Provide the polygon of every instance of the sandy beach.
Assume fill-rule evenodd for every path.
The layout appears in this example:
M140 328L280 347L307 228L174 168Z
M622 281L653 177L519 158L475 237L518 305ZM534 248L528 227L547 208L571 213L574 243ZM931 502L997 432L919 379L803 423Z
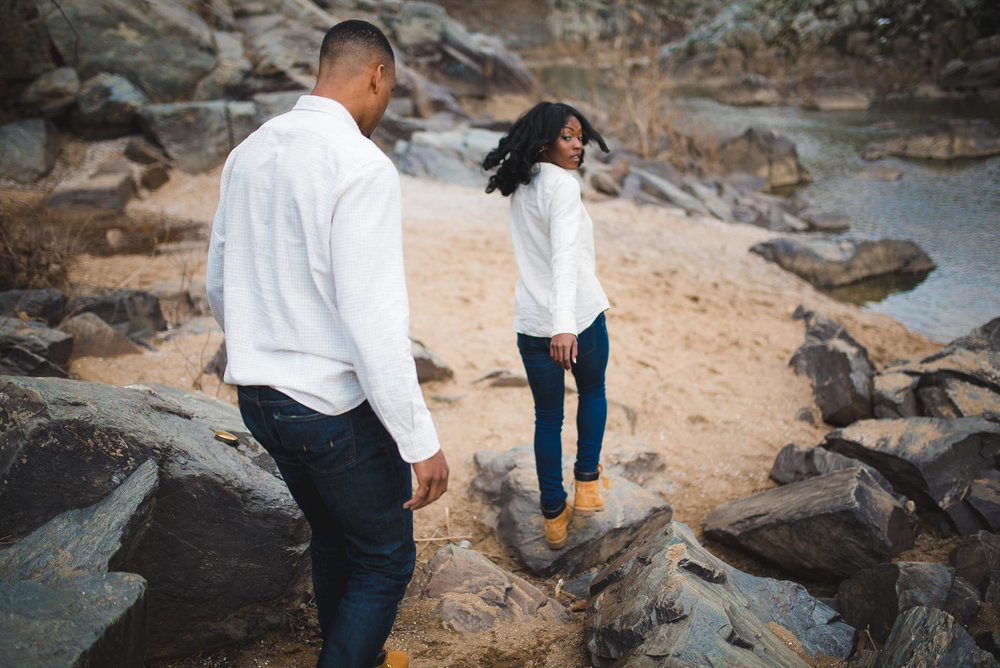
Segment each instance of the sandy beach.
M680 212L589 194L585 201L595 225L598 273L612 306L607 315L612 348L607 377L609 417L605 451L630 441L642 443L661 454L674 487L669 499L676 519L699 531L706 516L719 504L771 487L768 474L775 455L788 442L812 447L830 430L820 420L807 379L796 376L787 362L804 338L803 324L791 315L800 303L838 319L867 349L878 368L891 360L927 355L941 347L894 321L829 299L798 278L748 252L749 246L774 234L763 229L689 217ZM507 201L495 192L403 177L404 243L411 311L411 334L441 356L454 370L454 379L422 386L452 470L449 491L439 502L416 514L419 561L426 561L440 545L465 538L502 566L526 575L478 519L483 510L467 491L475 472L473 454L480 450L504 451L531 441L533 417L528 387L493 387L477 380L497 369L523 374L511 326L516 273L506 223ZM583 613L575 611L572 621L555 628L500 629L468 637L442 628L426 604L404 605L390 642L409 652L414 666L589 666L583 643ZM204 317L142 354L109 359L83 358L72 363L74 377L112 383L157 382L199 389L233 403L234 391L201 371L223 337ZM204 280L205 249L158 256L81 257L71 269L71 282L96 288L149 288L163 281ZM243 649L171 665L312 666L319 640L293 622L292 633L275 632ZM167 217L211 222L217 199L218 170L195 177L174 171L169 184L131 207ZM749 559L709 544L721 557L743 568L780 576ZM575 441L575 402L568 396L563 448L571 449ZM939 546L925 538L920 547L932 559ZM531 579L551 596L557 582Z

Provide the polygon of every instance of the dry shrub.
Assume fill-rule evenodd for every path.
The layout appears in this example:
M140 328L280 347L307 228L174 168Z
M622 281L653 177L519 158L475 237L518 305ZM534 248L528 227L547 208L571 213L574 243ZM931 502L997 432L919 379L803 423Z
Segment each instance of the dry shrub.
M59 226L48 211L39 205L24 201L13 200L0 202L0 290L57 288L65 290L68 285L67 263L72 259L71 236Z

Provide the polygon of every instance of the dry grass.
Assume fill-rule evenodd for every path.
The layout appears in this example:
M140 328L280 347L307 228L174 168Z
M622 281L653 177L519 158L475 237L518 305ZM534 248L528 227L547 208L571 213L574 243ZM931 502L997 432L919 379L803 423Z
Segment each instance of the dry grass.
M57 288L64 289L68 286L68 264L73 258L73 236L71 231L58 225L49 212L30 200L17 199L0 202L0 290Z

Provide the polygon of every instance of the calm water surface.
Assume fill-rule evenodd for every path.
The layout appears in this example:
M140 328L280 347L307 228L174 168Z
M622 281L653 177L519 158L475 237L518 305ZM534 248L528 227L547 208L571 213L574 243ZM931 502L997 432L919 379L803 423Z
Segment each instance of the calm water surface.
M909 131L927 129L948 118L986 118L1000 123L1000 108L957 106L952 104L886 105L863 111L833 112L804 111L796 107L728 107L692 91L675 96L673 103L684 111L678 123L682 129L723 137L740 133L751 125L761 125L779 131L795 141L801 161L813 172L814 183L799 188L796 194L820 210L843 212L851 219L852 228L842 236L861 239L899 238L915 240L938 265L919 285L894 286L889 290L856 289L837 292L836 297L857 303L867 310L888 314L913 330L941 342L949 341L1000 315L1000 156L957 163L918 162L889 158L870 163L861 160L858 150L869 142L883 140ZM590 98L590 77L557 68L538 72L541 80L553 91L571 96ZM861 177L862 172L873 167L894 167L903 173L895 182Z

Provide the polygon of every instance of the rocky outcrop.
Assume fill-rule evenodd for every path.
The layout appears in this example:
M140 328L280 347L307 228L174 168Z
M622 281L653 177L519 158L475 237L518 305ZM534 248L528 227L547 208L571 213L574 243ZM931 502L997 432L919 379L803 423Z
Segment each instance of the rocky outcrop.
M872 417L872 399L875 370L864 347L851 337L844 327L821 313L807 310L800 306L795 315L804 319L806 327L806 339L804 344L796 350L790 362L797 374L809 377L816 402L822 413L824 421L832 425L845 426L858 420Z
M127 289L107 292L102 294L80 296L67 303L67 314L74 315L85 313L93 313L132 339L149 339L156 333L167 329L167 324L162 312L158 298L145 291Z
M864 420L829 433L821 443L822 447L859 460L877 469L897 491L914 500L922 513L939 519L965 535L985 528L983 519L966 500L972 481L993 467L1000 450L1000 425L978 418L943 420L931 418L909 418L893 420Z
M710 513L704 524L705 536L743 549L788 571L811 577L842 578L886 560L913 546L913 523L902 505L879 485L864 468L850 468L766 491L721 505Z
M994 605L1000 605L1000 534L988 531L979 531L963 539L961 543L952 550L949 556L949 560L957 575L971 583L978 591L984 600Z
M160 145L179 168L190 173L199 173L210 169L224 162L229 153L256 128L256 108L252 102L222 101L199 102L147 105L139 111L140 122L148 134Z
M771 188L795 185L813 180L810 172L799 162L796 147L789 139L769 129L752 127L747 129L743 134L723 140L720 145L718 159L723 169L728 172L740 171L765 179Z
M462 128L445 132L414 132L408 141L398 141L394 151L394 158L398 168L403 173L418 177L430 178L447 182L478 187L485 183L486 177L481 168L483 155L496 146L502 134L474 128Z
M887 275L927 275L936 265L915 242L905 240L851 241L844 240L836 241L818 238L809 240L785 237L761 242L751 247L751 251L793 273L821 289L833 288Z
M655 665L808 666L819 654L845 660L853 648L855 630L840 620L835 611L809 595L800 584L750 576L720 561L700 545L686 526L673 522L650 529L597 575L591 584L585 624L588 651L594 666L623 668Z
M243 640L283 621L283 609L300 601L308 588L307 526L283 482L260 466L269 459L245 431L236 409L199 393L158 386L116 387L70 380L0 378L0 416L0 506L0 533L18 540L65 511L99 502L149 458L159 466L160 478L150 522L140 541L118 567L145 577L149 587L150 658L189 655ZM239 436L237 448L222 444L212 437L219 428Z
M425 564L420 566L414 575L406 596L439 601L437 610L442 626L464 633L478 633L503 623L522 624L533 619L562 621L569 617L563 606L520 577L504 571L478 552L452 545L443 547Z
M844 621L859 629L866 629L877 643L884 644L898 615L913 607L924 606L946 611L965 627L972 622L980 607L980 595L973 585L956 573L955 569L944 564L925 562L898 562L883 564L861 571L840 583L837 595L837 608Z
M889 155L898 157L927 160L948 160L979 158L1000 154L1000 128L986 120L951 120L930 130L900 137L879 143L871 144L862 149L862 156L868 160L874 160Z
M946 612L932 608L917 606L903 613L897 620L875 664L876 668L889 668L897 666L961 666L971 668L994 668L999 665L994 657L978 647L973 639L955 618Z
M27 183L35 181L51 171L55 163L58 148L56 128L47 120L39 118L30 118L0 126L0 144L5 148L0 154L0 176L12 178L17 181Z

